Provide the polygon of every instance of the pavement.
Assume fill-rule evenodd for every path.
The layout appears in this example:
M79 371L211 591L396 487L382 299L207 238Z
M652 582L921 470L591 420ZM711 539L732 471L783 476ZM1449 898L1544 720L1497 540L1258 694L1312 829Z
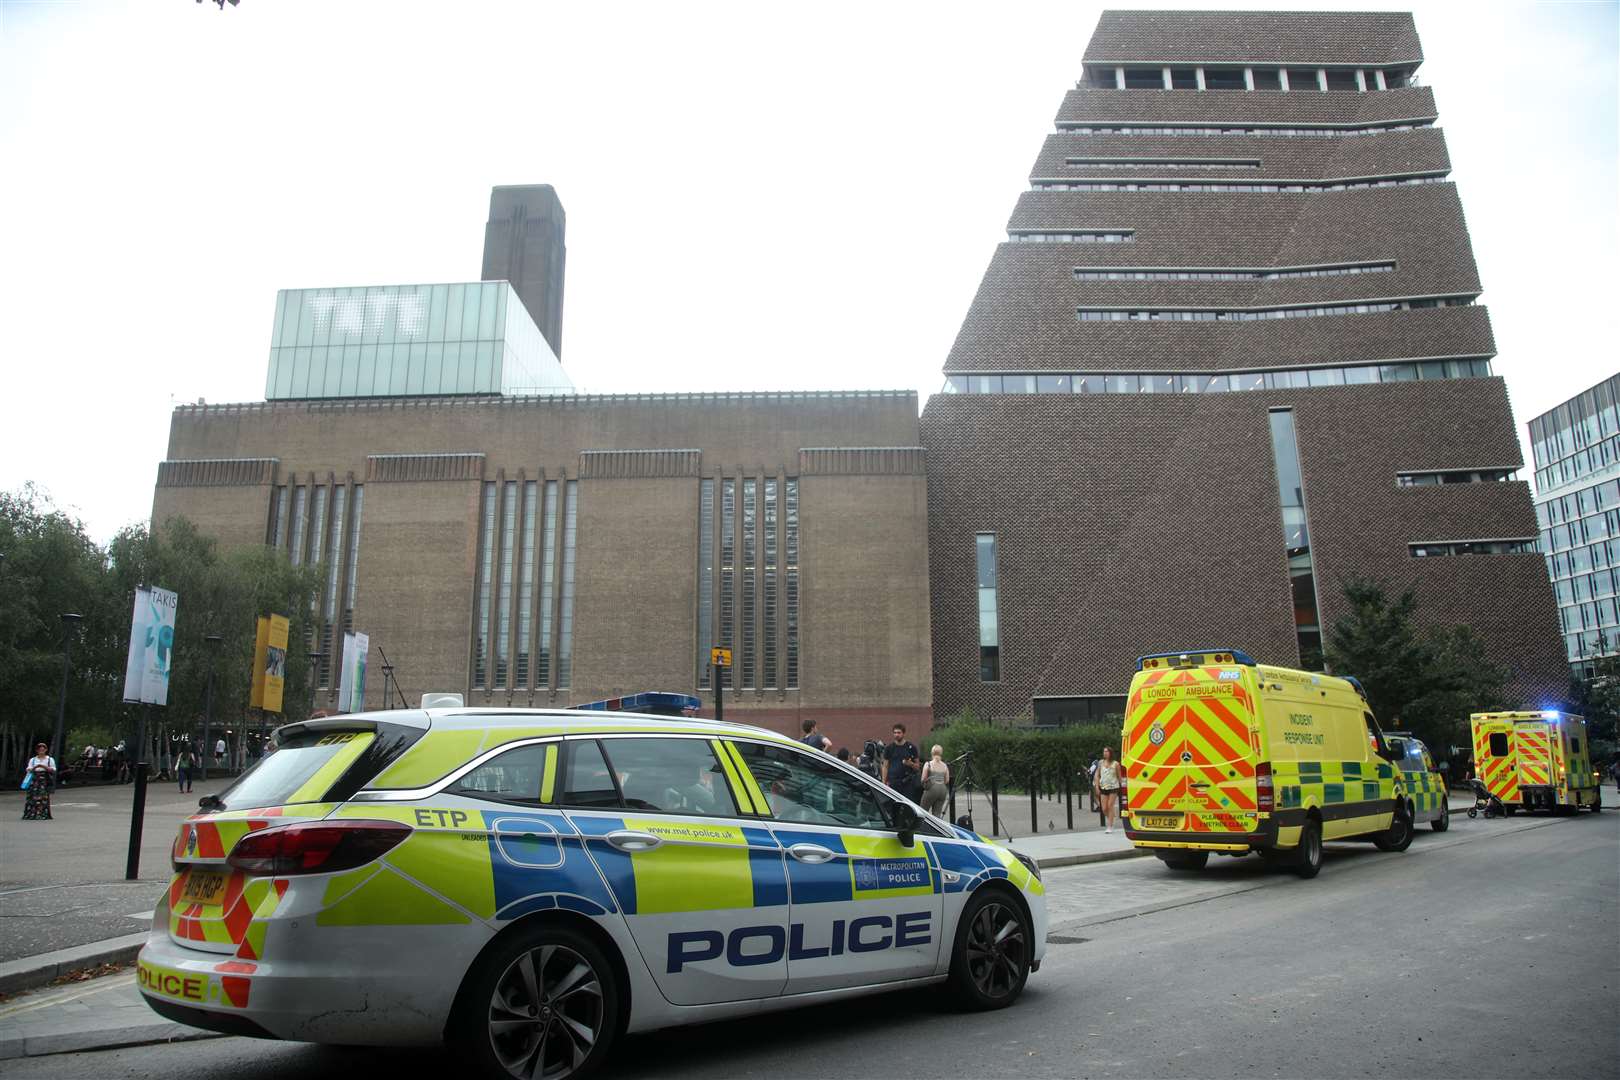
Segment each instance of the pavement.
M1444 835L1422 828L1407 853L1382 853L1365 844L1327 844L1323 874L1308 882L1253 859L1217 859L1201 874L1177 874L1146 858L1056 869L1045 874L1051 925L1045 962L1015 1007L991 1014L964 1014L946 1008L934 988L811 1007L771 1021L751 1018L625 1038L607 1072L620 1080L927 1076L1161 1078L1502 1076L1619 1077L1620 947L1620 814L1561 818L1457 819ZM44 1053L4 1062L6 1080L117 1080L176 1075L229 1075L235 1080L351 1080L356 1072L461 1075L467 1063L440 1048L350 1048L220 1038L83 1053ZM62 1008L115 1011L122 992L90 984L61 998ZM0 1047L19 1016L20 999L0 1007Z
M168 846L181 819L192 811L205 789L199 784L189 797L154 787L148 803L140 881L77 880L84 873L122 872L128 831L129 786L60 792L53 806L56 820L42 824L0 819L0 850L8 856L0 866L0 926L27 930L0 936L0 1004L0 1060L218 1036L161 1019L143 1004L129 972L53 987L52 980L105 963L129 963L144 941L154 905L169 879ZM1049 916L1053 931L1077 919L1116 918L1128 906L1142 913L1226 895L1232 885L1225 875L1167 875L1154 863L1132 878L1087 874L1086 864L1132 860L1148 853L1133 848L1120 829L1104 832L1094 818L1075 832L1047 832L1015 838L1010 845L1034 858L1047 873ZM1466 841L1570 819L1520 817L1511 821L1469 822L1463 816L1473 797L1453 794L1453 831L1439 836L1419 827L1423 846ZM1215 860L1212 865L1258 864L1257 860ZM123 829L112 844L102 835L116 825ZM1118 896L1105 886L1121 882ZM1372 850L1357 844L1346 851Z

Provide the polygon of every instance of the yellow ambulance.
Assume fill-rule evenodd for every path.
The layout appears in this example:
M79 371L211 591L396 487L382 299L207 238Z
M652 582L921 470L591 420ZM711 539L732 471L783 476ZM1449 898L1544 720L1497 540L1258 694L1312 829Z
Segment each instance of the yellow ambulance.
M1314 877L1321 869L1323 840L1369 839L1384 851L1404 851L1413 839L1412 813L1402 774L1356 680L1260 664L1242 652L1223 648L1142 656L1130 687L1122 739L1122 762L1127 780L1126 835L1136 847L1148 849L1174 870L1201 870L1211 852L1234 856L1252 852L1289 862L1300 877Z
M1548 710L1472 714L1471 722L1476 774L1511 814L1520 809L1572 813L1585 806L1595 812L1601 810L1601 793L1591 762L1586 721L1580 716Z

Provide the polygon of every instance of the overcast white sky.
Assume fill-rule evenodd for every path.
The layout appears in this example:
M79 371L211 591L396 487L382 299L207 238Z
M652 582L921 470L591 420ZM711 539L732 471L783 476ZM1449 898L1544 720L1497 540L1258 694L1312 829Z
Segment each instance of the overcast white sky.
M146 516L175 401L261 401L275 291L285 287L476 280L491 185L551 182L569 215L563 362L583 391L899 388L935 391L942 363L1104 5L1087 3L682 4L245 0L235 9L183 0L0 0L0 353L7 406L0 429L0 490L34 481L84 517L98 539ZM1620 368L1617 358L1616 3L1413 4L1472 235L1520 432L1529 418ZM1172 6L1405 8L1340 1Z

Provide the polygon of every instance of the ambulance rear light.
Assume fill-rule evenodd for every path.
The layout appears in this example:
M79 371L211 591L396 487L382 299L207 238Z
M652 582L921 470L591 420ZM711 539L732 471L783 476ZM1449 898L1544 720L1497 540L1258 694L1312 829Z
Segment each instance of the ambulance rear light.
M285 876L346 871L366 864L388 852L411 833L411 827L398 822L358 820L354 821L301 823L269 828L248 834L237 843L226 861L234 869L258 876Z
M1180 652L1147 655L1138 658L1137 670L1179 669L1210 665L1229 665L1258 666L1254 659L1241 651L1200 649Z
M1273 812L1275 808L1274 788L1271 764L1267 761L1262 761L1257 764L1255 776L1256 786L1256 809L1260 812Z

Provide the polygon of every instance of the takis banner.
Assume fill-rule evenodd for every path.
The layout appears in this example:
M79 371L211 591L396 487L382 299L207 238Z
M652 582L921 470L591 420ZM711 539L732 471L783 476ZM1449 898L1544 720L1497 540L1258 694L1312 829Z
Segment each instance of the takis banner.
M123 702L166 705L172 664L177 598L176 592L156 587L142 587L136 589L123 694Z

